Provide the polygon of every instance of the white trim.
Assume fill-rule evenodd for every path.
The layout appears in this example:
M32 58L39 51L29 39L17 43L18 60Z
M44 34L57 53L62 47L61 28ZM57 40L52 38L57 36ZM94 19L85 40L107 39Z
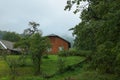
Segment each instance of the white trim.
M0 44L6 49L8 48L0 41Z

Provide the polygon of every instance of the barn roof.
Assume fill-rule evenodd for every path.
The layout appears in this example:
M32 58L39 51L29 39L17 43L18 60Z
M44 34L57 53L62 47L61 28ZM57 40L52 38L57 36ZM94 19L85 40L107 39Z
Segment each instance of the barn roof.
M49 37L57 37L63 40L69 44L69 47L71 47L71 43L67 40L59 36L54 34L46 35Z

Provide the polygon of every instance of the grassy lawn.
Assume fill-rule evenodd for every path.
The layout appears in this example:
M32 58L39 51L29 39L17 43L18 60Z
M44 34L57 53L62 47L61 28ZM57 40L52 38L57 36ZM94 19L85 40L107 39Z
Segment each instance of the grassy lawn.
M42 61L41 69L44 74L51 75L57 72L58 70L58 56L56 55L49 55L49 58L47 59L43 58ZM34 80L34 79L35 78L35 80L44 80L41 78L43 77L34 77L34 74L33 76L34 71L32 67L33 66L26 66L24 67L19 67L15 70L17 70L17 74L18 74L17 80ZM0 57L0 80L9 80L6 78L9 78L10 70L6 62ZM71 56L69 57L61 57L65 60L65 64L66 66L68 65L72 65L76 64L85 59L86 58L75 56ZM32 65L32 63L30 59L28 57L26 60L26 64L28 65ZM14 58L15 60L19 58L19 56L15 56L17 55L13 56L8 56L8 58ZM28 79L25 78L27 77Z
M72 71L68 71L64 73L57 75L56 75L53 77L49 79L45 79L41 76L34 76L34 71L32 67L33 66L18 67L17 70L18 74L16 78L16 80L66 80L64 79L69 77L73 79L70 80L120 80L120 78L116 78L116 76L111 74L112 75L108 74L101 74L96 71L90 70L92 71L88 70L83 69L88 65L84 64L83 66L85 67L81 68L78 67L74 69L76 70ZM42 61L42 66L41 64L42 72L48 75L54 74L58 69L58 56L54 55L49 55L49 58L47 59L43 58ZM9 77L10 70L6 62L1 58L0 59L0 80L10 80L10 75ZM65 61L65 65L72 65L76 64L85 59L86 58L75 56L71 56L69 57L62 57ZM26 64L29 65L31 65L32 64L30 59L28 57L26 60ZM19 56L9 56L7 57L12 57L16 59L17 58L19 58Z
M5 61L1 60L0 61L0 77L5 76L3 75L8 75L9 71L9 68Z
M52 55L51 56L50 54L49 59L43 59L43 62L41 67L44 73L49 74L50 75L55 73L58 69L58 56ZM65 61L65 66L69 65L73 65L78 63L83 60L85 59L82 57L74 56L70 56L72 57L62 57Z

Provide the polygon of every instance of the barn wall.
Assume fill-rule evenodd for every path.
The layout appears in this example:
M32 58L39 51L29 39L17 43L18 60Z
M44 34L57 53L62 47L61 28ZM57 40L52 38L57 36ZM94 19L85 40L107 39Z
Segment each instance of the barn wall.
M49 37L52 47L51 49L52 51L51 52L52 54L56 54L59 50L59 47L63 47L65 49L63 50L68 50L69 49L69 45L68 42L67 42L64 40L58 37L52 36Z

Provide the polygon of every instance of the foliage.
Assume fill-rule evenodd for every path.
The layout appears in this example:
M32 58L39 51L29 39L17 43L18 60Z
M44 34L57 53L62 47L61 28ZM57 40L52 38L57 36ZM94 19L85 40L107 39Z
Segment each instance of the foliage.
M15 49L16 48L20 48L22 52L26 53L27 54L28 49L29 51L30 45L29 37L24 37L22 38L17 42L14 44Z
M49 59L48 54L43 54L43 58L45 59Z
M65 9L68 10L66 9L70 10L74 4L77 7L74 13L76 13L80 11L81 1L87 1L88 4L83 6L82 11L80 18L82 19L81 23L78 24L78 25L71 29L71 30L75 31L73 33L75 36L76 34L75 45L78 50L88 50L92 51L92 54L90 55L91 61L90 59L90 63L92 63L92 67L97 70L104 73L117 73L119 76L118 70L119 72L119 59L120 49L119 45L120 41L120 14L120 4L115 4L120 2L119 0L83 0L68 0ZM86 6L88 7L85 7Z
M49 47L48 39L46 37L42 37L39 33L35 33L37 34L33 34L30 38L30 46L31 44L30 49L32 51L30 51L32 55L32 58L35 69L36 69L35 72L37 74L41 73L40 67L41 63L41 59L43 54Z
M90 50L77 50L76 48L72 48L68 50L59 51L58 54L60 56L65 56L63 57L72 56L83 56L88 58L89 57L94 53Z
M76 56L78 51L74 48L71 48L69 49L67 54L70 56Z
M7 31L1 31L0 29L0 39L4 38L3 37L3 35L7 33Z
M74 48L72 48L68 50L59 51L58 54L60 56L76 56L77 54L77 50Z
M91 65L95 65L95 67L99 69L100 73L101 72L113 73L114 71L115 65L114 61L115 63L116 53L115 55L112 51L113 44L110 42L105 42L105 43L98 46L97 53L93 56L94 60L93 58L93 64Z
M35 33L39 33L42 34L42 33L38 28L38 26L41 24L34 22L29 22L30 28L28 28L24 30L24 34L30 36Z
M47 52L47 48L48 49L50 45L49 44L49 40L45 37L42 36L42 32L38 29L39 24L35 22L29 22L30 28L28 28L24 30L24 34L25 36L18 42L13 46L21 48L23 55L22 53L23 57L22 55L23 60L21 61L25 62L24 59L25 61L24 56L27 54L31 54L32 62L33 60L33 65L35 70L35 74L37 74L37 75L41 73L41 68L40 70L41 62L42 55L46 50Z
M10 70L10 76L11 74L10 80L15 80L17 75L17 70L16 70L19 65L19 62L17 58L9 57L6 56L8 55L4 56L3 57L7 64Z
M64 72L65 66L65 62L64 58L60 57L58 59L58 71L60 74Z
M14 32L6 32L2 37L3 40L12 41L10 42L15 42L19 41L21 37L20 36L20 35Z
M27 55L22 54L19 58L19 67L21 67L28 66L26 65L27 61L26 63Z
M68 51L64 50L60 51L58 53L59 56L68 56Z
M19 61L21 64L21 66L25 66L26 64L26 56L31 53L30 52L29 50L30 48L30 42L29 37L26 36L26 37L21 38L19 41L14 44L15 49L16 48L19 48L21 51L21 55L19 59Z
M91 50L79 50L76 55L81 56L83 56L87 58L93 54Z

